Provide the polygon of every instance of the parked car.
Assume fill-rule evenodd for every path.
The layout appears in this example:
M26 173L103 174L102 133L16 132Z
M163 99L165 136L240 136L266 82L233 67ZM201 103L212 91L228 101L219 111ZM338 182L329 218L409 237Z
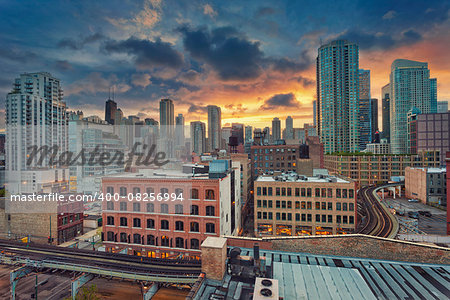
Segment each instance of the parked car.
M420 218L419 217L419 213L417 212L412 211L408 212L408 217L416 219Z
M427 217L431 217L433 215L428 211L418 211L419 214Z
M408 202L414 203L418 203L420 201L417 199L409 199Z

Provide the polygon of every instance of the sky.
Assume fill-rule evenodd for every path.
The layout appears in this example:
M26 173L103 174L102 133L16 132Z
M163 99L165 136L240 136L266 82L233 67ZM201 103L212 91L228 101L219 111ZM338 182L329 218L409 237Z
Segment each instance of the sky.
M0 128L4 127L5 97L19 73L46 71L61 79L64 92L64 98L70 110L82 110L86 116L93 115L104 117L104 107L110 87L115 88L115 100L126 115L134 115L159 119L159 100L166 97L174 100L175 114L183 113L187 122L207 119L206 105L219 105L222 110L222 125L227 126L234 121L258 127L271 126L271 118L278 117L283 120L289 115L294 118L294 128L312 122L312 103L316 95L315 60L319 46L335 39L346 39L359 45L359 67L371 70L371 93L373 98L381 99L381 87L389 81L390 66L394 59L402 58L428 62L432 77L438 78L438 100L450 100L450 28L449 13L450 1L346 1L178 1L156 0L130 1L126 0L96 1L16 1L0 0ZM381 104L379 100L379 122L381 127Z

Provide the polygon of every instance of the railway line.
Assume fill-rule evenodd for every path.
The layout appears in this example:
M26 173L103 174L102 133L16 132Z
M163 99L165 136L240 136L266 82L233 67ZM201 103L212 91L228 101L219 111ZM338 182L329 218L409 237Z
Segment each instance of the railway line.
M392 238L395 236L394 223L394 218L388 210L378 200L376 195L376 191L381 188L386 187L392 186L396 186L399 184L389 184L381 186L374 186L364 187L359 190L358 195L358 201L360 201L361 207L365 213L365 222L362 228L358 232L358 233L382 237L388 238Z
M52 269L74 271L81 271L98 275L131 279L141 278L141 280L168 282L176 282L187 283L195 281L201 271L201 265L200 261L159 259L101 252L86 250L63 248L48 245L30 244L24 244L7 240L0 240L0 258L2 263L6 263L14 265L26 265L40 269Z

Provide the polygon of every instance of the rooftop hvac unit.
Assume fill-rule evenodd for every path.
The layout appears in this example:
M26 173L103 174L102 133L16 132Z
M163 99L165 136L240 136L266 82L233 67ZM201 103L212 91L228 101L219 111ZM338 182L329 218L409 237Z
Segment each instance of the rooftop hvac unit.
M279 298L279 293L278 280L257 277L255 281L253 299L256 300L278 300Z

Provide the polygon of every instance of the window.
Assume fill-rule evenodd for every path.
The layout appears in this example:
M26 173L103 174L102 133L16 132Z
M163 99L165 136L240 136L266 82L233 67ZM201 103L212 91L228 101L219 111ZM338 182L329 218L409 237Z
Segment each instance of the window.
M322 210L326 210L327 208L327 203L326 202L322 202L321 207Z
M292 209L292 201L287 201L287 207L288 209Z
M349 211L354 211L354 203L349 203Z
M199 232L199 223L197 222L191 222L190 225L190 231L193 232Z
M349 198L354 198L354 190L353 189L350 189L348 190Z
M327 191L327 196L328 198L332 198L333 196L333 190L330 188L328 188Z
M286 196L286 188L283 187L281 190L282 193L281 194L282 196Z
M176 190L175 188L175 193L177 197L181 195L183 195L183 189L179 188L177 188Z
M312 221L312 215L311 214L307 214L307 221L310 222Z
M126 197L127 195L127 188L125 187L120 187L119 192L120 192L120 196L122 197Z
M155 245L155 237L152 235L147 235L147 245Z
M268 207L271 208L272 208L273 203L272 200L268 200Z
M175 238L175 247L178 248L184 248L184 239L180 237L176 237L178 238Z
M262 190L262 194L263 196L267 196L267 187L263 187Z
M342 189L342 198L347 198L347 189Z
M110 186L106 188L106 193L111 195L112 197L114 194L114 187L113 187Z
M140 203L133 203L133 211L136 212L140 212Z
M133 195L141 194L140 193L140 188L138 187L134 187L133 190Z
M161 213L167 213L165 214L169 213L168 204L163 203L162 205L161 203Z
M199 215L199 209L198 205L191 205L191 213L189 214L194 215Z
M332 223L332 215L328 215L328 223Z
M150 197L150 194L154 194L154 189L150 187L148 188L146 188L147 197Z
M312 209L312 203L313 202L309 201L307 203L307 209L310 210Z
M190 242L190 248L193 249L199 249L199 240L197 239L191 239Z
M280 213L277 212L276 215L276 220L280 220Z
M126 226L124 227L128 226L127 223L127 218L125 217L121 217L120 220L120 226Z
M107 216L107 225L114 225L114 217L112 216Z
M208 189L206 191L206 197L205 199L211 200L215 200L215 197L214 190Z
M315 216L316 220L314 221L319 222L320 222L320 214L316 214Z
M315 208L316 210L320 210L320 202L315 202Z
M354 216L349 216L349 224L354 224Z
M287 196L292 196L292 189L291 188L287 188Z
M282 201L282 208L286 208L286 201Z
M110 231L108 231L107 234L107 241L115 241L114 238L114 232Z
M341 222L341 217L342 216L338 215L336 217L336 223L339 225Z
M176 221L175 224L175 230L180 231L184 231L184 223L181 221Z
M160 192L162 195L160 196L164 197L164 194L168 193L169 190L166 188L162 188L161 187Z
M341 198L341 189L336 189L336 198Z
M125 202L120 202L120 211L127 211L127 203Z
M312 189L311 188L307 188L307 197L311 197L312 195Z
M114 202L109 201L108 203L107 201L107 210L114 210Z
M127 243L128 242L127 235L126 233L120 233L120 242L125 243Z
M169 237L165 236L162 236L161 239L161 246L169 247Z
M273 192L273 188L271 187L269 187L268 190L268 196L272 196Z
M326 190L327 192L326 188L322 188L321 191L321 197L324 198L326 197Z
M346 224L348 223L348 216L344 215L343 218L343 223Z
M321 218L322 220L321 221L322 223L326 223L327 219L327 215L322 215Z
M176 204L175 207L175 214L183 214L183 205L181 204Z
M133 243L136 244L141 244L141 235L139 234L133 234Z
M260 196L261 194L261 187L257 187L257 195Z
M161 229L165 230L169 230L169 221L167 220L161 220Z
M341 211L341 202L336 202L336 209L337 211Z
M348 209L348 204L344 202L343 205L343 211L347 211Z
M152 229L156 228L155 227L155 223L154 219L147 219L147 228Z
M301 221L304 222L306 221L306 214L301 214Z
M206 216L215 216L215 207L213 206L206 206Z
M141 226L141 219L139 218L133 218L133 227L140 228Z
M299 197L300 195L300 188L295 188L295 197Z
M280 203L282 203L278 200L276 200L276 208L280 208Z
M257 219L261 219L261 212L257 212Z
M333 209L332 206L332 202L328 202L327 207L328 210L332 210Z
M268 219L271 220L273 219L273 214L274 213L270 212L268 214Z
M147 212L154 212L154 203L147 203Z
M261 200L257 200L257 207L261 207Z
M199 199L199 194L198 189L191 189L191 199Z
M215 233L215 224L213 223L206 223L206 233Z
M306 197L306 189L305 188L301 188L301 195L302 197Z
M315 188L315 197L320 197L320 188Z

